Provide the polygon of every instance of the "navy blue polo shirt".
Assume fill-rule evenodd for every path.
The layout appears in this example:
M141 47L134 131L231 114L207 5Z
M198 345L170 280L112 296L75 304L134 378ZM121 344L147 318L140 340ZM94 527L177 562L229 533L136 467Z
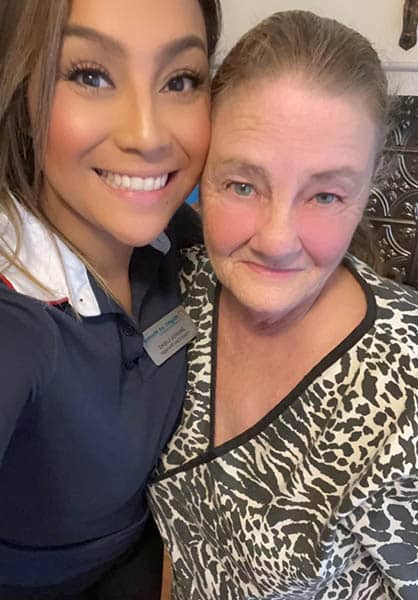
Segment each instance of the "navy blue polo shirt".
M65 581L104 564L125 551L139 539L148 514L144 489L153 466L175 426L183 399L186 376L186 354L183 348L158 368L143 349L142 332L181 303L178 283L176 229L185 227L177 217L158 245L135 249L130 267L134 319L127 315L100 287L86 271L81 261L59 242L55 242L60 254L61 272L57 261L53 257L56 250L31 216L24 213L24 237L21 256L24 263L42 263L36 274L50 289L57 288L56 297L46 302L45 289L23 294L24 286L34 286L16 273L5 272L0 287L0 379L0 585L48 586Z

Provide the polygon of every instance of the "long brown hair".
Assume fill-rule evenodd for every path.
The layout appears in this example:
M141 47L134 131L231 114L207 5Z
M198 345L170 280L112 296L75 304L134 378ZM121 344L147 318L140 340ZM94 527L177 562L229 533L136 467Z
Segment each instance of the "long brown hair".
M2 134L0 138L0 206L15 226L16 232L19 233L19 221L9 191L30 211L44 221L39 200L40 176L46 141L48 124L55 84L55 73L60 49L62 34L68 15L68 0L55 0L51 2L40 0L17 2L5 0L0 17L0 130ZM37 73L39 80L34 121L37 127L31 128L27 106L27 83L31 73ZM15 263L15 257L0 249L1 254Z

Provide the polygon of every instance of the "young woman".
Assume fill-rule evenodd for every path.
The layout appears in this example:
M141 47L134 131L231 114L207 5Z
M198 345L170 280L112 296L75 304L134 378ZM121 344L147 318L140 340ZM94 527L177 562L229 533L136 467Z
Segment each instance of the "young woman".
M173 559L175 600L373 600L418 598L418 405L418 292L379 276L368 265L346 253L361 222L388 125L390 103L385 76L375 50L360 34L334 21L298 10L274 14L246 35L225 60L215 78L211 145L202 185L202 208L207 254L202 246L184 251L183 281L187 308L199 330L190 348L189 383L182 420L163 456L151 494L154 510Z
M0 379L2 383L0 430L0 598L158 598L159 548L150 537L144 490L148 475L175 425L183 398L186 368L185 346L195 332L182 311L177 276L177 249L194 238L194 219L178 208L195 185L206 156L209 133L209 64L219 33L220 14L218 0L47 0L3 1L0 28Z

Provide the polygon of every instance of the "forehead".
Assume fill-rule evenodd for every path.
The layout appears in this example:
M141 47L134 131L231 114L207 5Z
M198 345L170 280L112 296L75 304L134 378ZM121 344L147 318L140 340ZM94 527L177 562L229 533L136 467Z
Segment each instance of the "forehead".
M204 19L198 0L72 0L69 21L70 25L80 25L84 27L94 29L110 37L120 41L131 52L137 51L143 55L150 54L157 48L163 46L170 40L192 35L200 37L206 46L206 35Z
M256 162L271 160L278 162L299 161L303 157L306 165L308 160L319 168L322 162L335 162L338 168L339 156L346 162L348 158L358 165L375 157L377 128L361 98L356 95L333 95L305 83L299 78L289 76L274 79L254 80L228 93L220 99L213 113L213 132L211 148L211 155L241 152L246 158L253 157ZM333 169L333 164L325 167Z

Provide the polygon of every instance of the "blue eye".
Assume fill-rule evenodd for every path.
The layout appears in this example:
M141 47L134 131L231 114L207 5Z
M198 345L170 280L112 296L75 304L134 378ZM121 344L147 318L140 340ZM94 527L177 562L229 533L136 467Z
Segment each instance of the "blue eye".
M248 197L252 195L254 191L254 190L253 186L247 183L234 182L231 185L236 195L243 197Z
M108 88L112 87L112 83L108 75L102 71L97 69L87 68L76 68L69 74L68 79L77 83L84 86L99 89L104 88Z
M314 198L318 204L323 205L329 205L335 203L335 202L340 200L340 197L335 194L329 193L319 193L314 196Z

